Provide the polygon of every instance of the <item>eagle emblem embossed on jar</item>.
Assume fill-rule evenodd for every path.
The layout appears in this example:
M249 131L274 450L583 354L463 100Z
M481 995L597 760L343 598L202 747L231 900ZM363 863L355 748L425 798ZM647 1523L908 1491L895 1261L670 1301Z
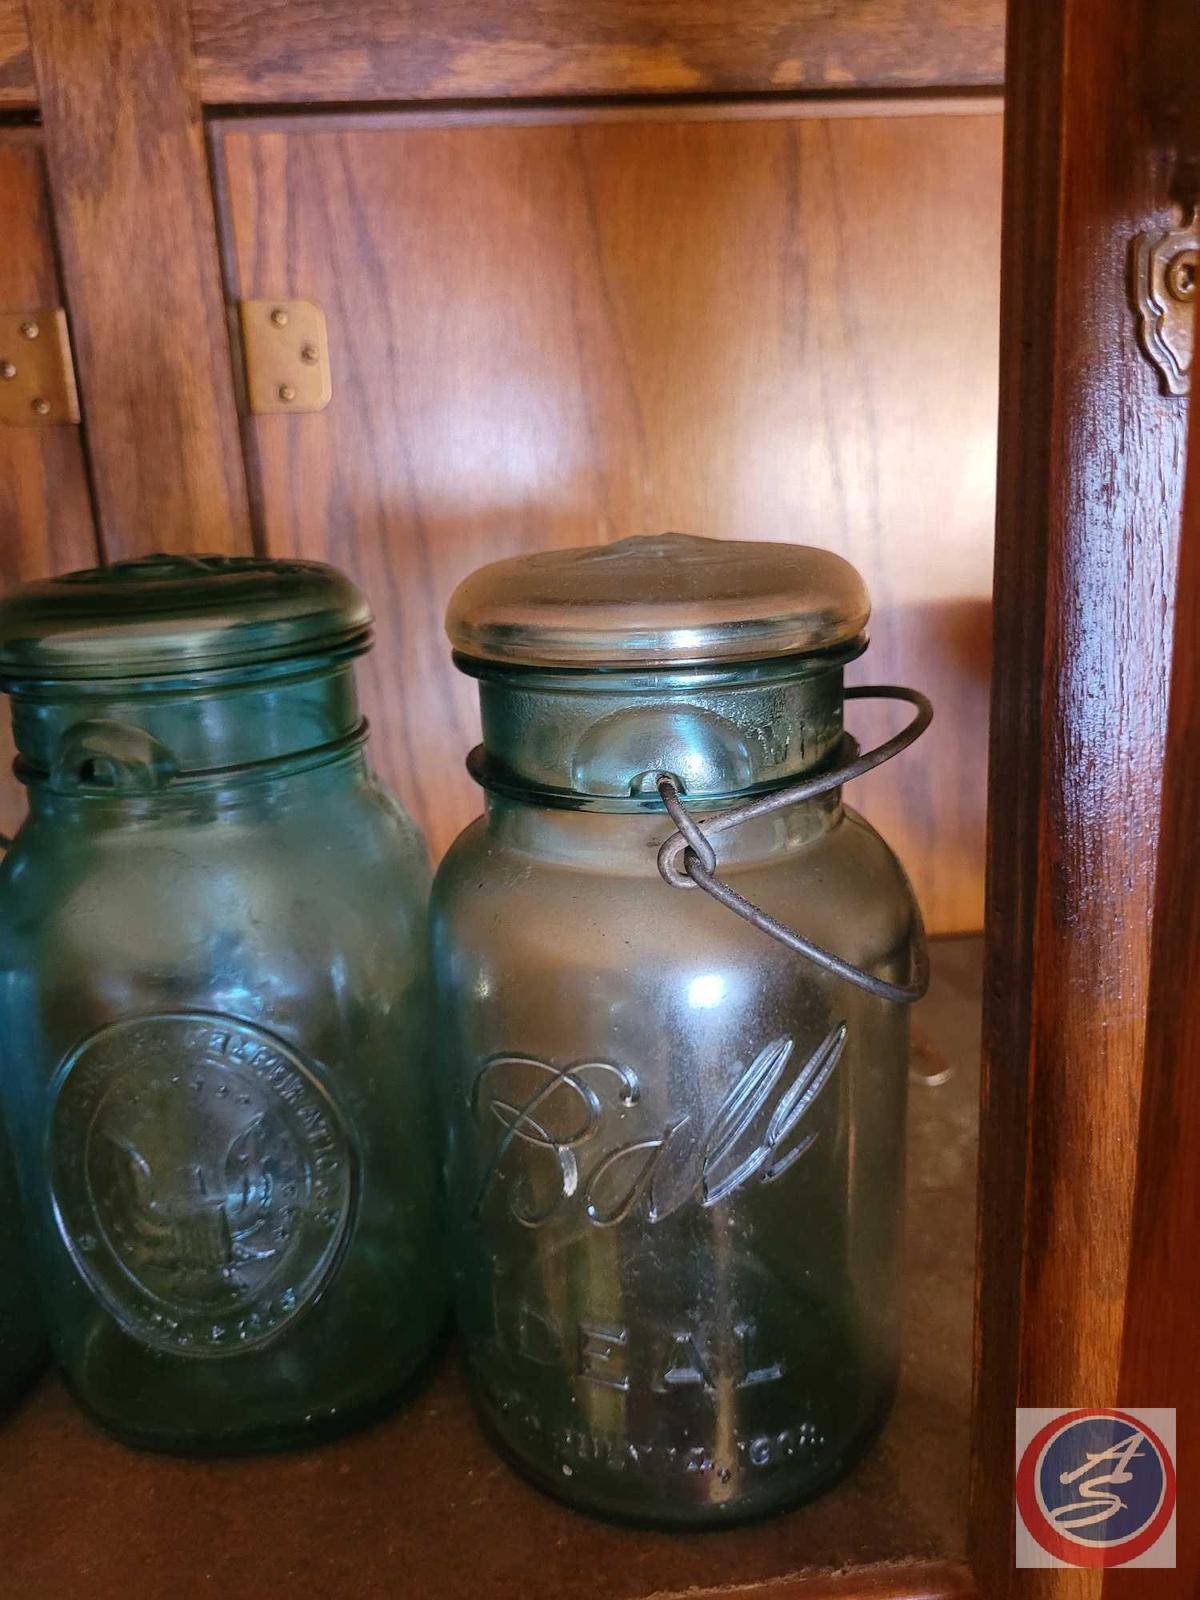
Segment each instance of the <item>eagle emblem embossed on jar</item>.
M884 747L863 755L843 731L844 667L864 649L869 601L857 572L828 550L665 536L507 560L476 572L456 590L446 622L458 666L479 679L484 740L469 764L486 791L486 815L460 835L435 878L432 918L456 1294L473 1395L486 1429L509 1459L553 1493L601 1514L666 1525L719 1524L761 1514L815 1494L847 1470L882 1425L896 1382L908 1005L924 988L924 932L904 873L879 835L842 803L841 784L908 744L928 722L928 703L910 690L873 691L916 704L916 718Z

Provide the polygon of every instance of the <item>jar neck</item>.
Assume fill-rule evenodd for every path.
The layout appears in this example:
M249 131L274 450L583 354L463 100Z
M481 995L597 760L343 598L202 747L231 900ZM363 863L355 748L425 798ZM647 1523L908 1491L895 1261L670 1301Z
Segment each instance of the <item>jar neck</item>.
M186 678L151 681L99 680L66 684L23 684L12 692L13 731L18 754L18 775L32 786L63 794L148 794L194 782L254 772L362 740L362 725L351 659L322 657L230 673L196 674Z
M662 810L655 783L659 774L668 773L692 803L716 807L782 784L822 765L836 751L843 733L843 667L857 649L834 656L739 664L736 668L573 673L505 668L460 660L459 665L479 678L483 745L471 768L487 789L569 808L618 811Z
M57 832L77 828L88 834L161 826L170 828L209 824L219 821L259 824L295 811L298 806L316 807L323 818L336 797L359 785L375 782L361 741L314 750L205 776L178 779L154 791L107 792L97 789L55 790L49 783L32 781L28 788L29 822L52 824Z
M663 813L622 814L594 810L582 811L532 804L507 796L488 794L486 808L489 833L503 847L583 870L644 876L660 882L656 856L660 846L675 830ZM808 845L834 828L844 815L840 789L772 815L753 819L720 835L718 849L722 868L746 864ZM698 808L696 819L702 821L706 812Z

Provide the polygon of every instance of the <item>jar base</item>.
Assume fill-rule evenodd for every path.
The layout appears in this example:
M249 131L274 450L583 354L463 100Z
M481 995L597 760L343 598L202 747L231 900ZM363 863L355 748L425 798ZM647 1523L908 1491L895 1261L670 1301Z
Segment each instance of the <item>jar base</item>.
M20 1406L50 1362L49 1351L44 1347L40 1347L30 1357L9 1379L0 1390L0 1421L4 1420Z
M236 1430L200 1436L164 1429L125 1426L94 1407L67 1374L63 1374L68 1392L90 1422L124 1445L151 1453L198 1459L235 1458L292 1451L320 1445L380 1422L416 1397L445 1353L451 1324L448 1318L422 1361L393 1384L383 1387L378 1393L345 1409L327 1406L299 1420L263 1428Z
M470 1398L477 1422L492 1448L519 1477L571 1510L617 1526L671 1533L713 1532L765 1521L803 1506L829 1492L859 1464L876 1444L891 1411L896 1391L892 1384L862 1427L834 1459L810 1480L767 1494L719 1503L693 1504L657 1511L633 1510L572 1487L573 1480L539 1469L509 1443L493 1418L473 1381L469 1381Z

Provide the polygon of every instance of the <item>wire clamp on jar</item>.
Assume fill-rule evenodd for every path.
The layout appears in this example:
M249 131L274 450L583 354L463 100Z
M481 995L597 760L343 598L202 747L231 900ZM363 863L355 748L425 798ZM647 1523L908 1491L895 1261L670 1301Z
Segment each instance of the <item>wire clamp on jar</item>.
M671 887L683 889L699 888L747 922L825 970L882 999L898 1003L912 1003L925 995L929 979L928 947L923 922L914 900L911 977L907 984L894 984L860 969L803 937L762 910L716 875L717 857L710 837L751 820L818 797L878 767L912 744L929 726L933 713L929 699L918 691L904 686L858 686L845 690L845 700L873 698L904 701L916 707L916 714L902 730L880 745L815 776L777 790L709 819L706 833L683 805L675 775L660 773L655 784L676 830L661 846L657 857L659 873Z

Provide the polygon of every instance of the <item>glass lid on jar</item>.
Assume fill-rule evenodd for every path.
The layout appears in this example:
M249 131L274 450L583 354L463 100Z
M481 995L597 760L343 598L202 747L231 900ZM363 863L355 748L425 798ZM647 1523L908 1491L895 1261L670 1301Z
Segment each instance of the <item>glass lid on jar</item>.
M715 539L668 533L633 537L611 544L546 551L497 562L477 570L456 588L449 606L445 628L457 654L470 660L540 667L610 667L713 664L822 652L861 642L870 609L866 587L855 568L831 550L794 544Z
M250 665L345 648L365 648L370 638L371 614L363 595L343 573L321 563L253 557L163 554L80 571L20 586L0 601L0 684L26 679L145 678Z

